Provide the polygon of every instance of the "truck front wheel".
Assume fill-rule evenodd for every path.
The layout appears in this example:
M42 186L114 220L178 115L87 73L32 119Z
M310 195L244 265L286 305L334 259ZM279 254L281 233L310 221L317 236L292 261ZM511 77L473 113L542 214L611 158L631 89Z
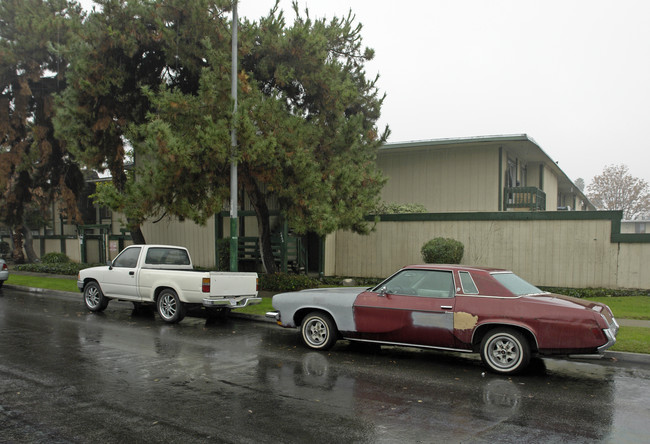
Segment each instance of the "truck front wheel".
M175 291L171 289L165 289L160 294L157 301L157 309L160 316L166 323L179 323L185 316L185 305L180 300Z
M85 306L92 312L101 312L105 310L109 303L109 299L104 296L98 283L93 280L85 285L83 294Z

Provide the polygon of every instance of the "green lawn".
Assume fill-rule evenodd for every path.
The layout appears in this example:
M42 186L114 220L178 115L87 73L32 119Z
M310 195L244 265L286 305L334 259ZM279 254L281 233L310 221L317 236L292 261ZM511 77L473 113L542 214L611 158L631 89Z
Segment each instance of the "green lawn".
M650 354L650 328L638 327L628 327L624 326L621 327L617 336L617 343L609 350L617 351Z
M614 317L624 319L641 319L650 320L650 296L617 296L619 297L603 298L589 298L590 301L601 302L609 306L614 314Z
M263 298L260 304L253 305L243 308L235 310L239 313L244 313L256 315L260 315L265 316L266 312L274 310L271 304L271 298L267 298Z
M7 284L39 288L64 291L79 292L76 283L76 279L66 279L51 277L41 277L26 275L13 274L10 272L9 278L6 282Z

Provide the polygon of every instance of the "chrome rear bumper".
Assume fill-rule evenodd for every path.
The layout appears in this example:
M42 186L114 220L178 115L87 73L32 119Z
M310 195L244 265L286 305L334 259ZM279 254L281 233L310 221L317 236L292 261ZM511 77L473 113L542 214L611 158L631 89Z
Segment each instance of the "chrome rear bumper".
M603 331L608 340L607 343L600 347L598 347L598 352L603 352L612 346L616 343L616 336L619 330L619 326L615 319L616 318L612 318L612 322L607 329L603 329Z
M261 303L262 299L258 297L245 297L231 298L207 298L203 299L203 306L210 307L218 307L229 308L233 309L245 307L249 305L253 305Z

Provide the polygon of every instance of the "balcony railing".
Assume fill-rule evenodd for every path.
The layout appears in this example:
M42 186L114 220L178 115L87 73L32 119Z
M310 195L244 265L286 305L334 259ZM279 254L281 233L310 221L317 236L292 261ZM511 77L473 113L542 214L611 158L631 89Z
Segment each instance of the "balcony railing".
M545 193L541 190L535 187L513 187L511 188L504 188L504 195L505 209L527 209L530 211L546 211L546 200Z

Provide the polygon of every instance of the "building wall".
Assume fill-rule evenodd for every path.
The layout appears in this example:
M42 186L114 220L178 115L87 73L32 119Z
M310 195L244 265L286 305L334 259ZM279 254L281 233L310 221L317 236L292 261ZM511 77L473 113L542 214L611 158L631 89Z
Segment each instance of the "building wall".
M434 237L449 237L461 241L465 247L463 264L486 266L510 269L534 284L548 286L622 288L650 288L650 274L643 273L642 264L647 264L650 259L650 236L642 237L634 234L636 242L627 242L625 236L617 235L622 242L612 242L613 230L620 230L614 221L620 212L542 212L536 213L501 213L394 216L377 224L376 231L367 236L356 235L348 232L336 232L334 251L326 250L326 256L334 255L334 270L328 270L328 274L368 277L383 277L406 265L422 263L420 251L423 244Z
M557 211L558 203L557 199L558 195L558 189L557 178L553 172L548 168L544 165L543 172L543 190L546 196L546 211Z
M181 222L174 218L166 217L156 223L147 222L141 226L147 244L159 244L176 245L186 247L189 251L194 264L203 267L215 267L216 263L215 250L216 252L215 239L215 218L211 217L204 226L199 225L191 221L186 220Z
M389 179L382 191L381 197L384 202L423 204L430 212L479 211L498 211L499 183L498 146L462 147L455 146L446 148L403 150L393 152L389 150L379 153L377 163L381 170Z

